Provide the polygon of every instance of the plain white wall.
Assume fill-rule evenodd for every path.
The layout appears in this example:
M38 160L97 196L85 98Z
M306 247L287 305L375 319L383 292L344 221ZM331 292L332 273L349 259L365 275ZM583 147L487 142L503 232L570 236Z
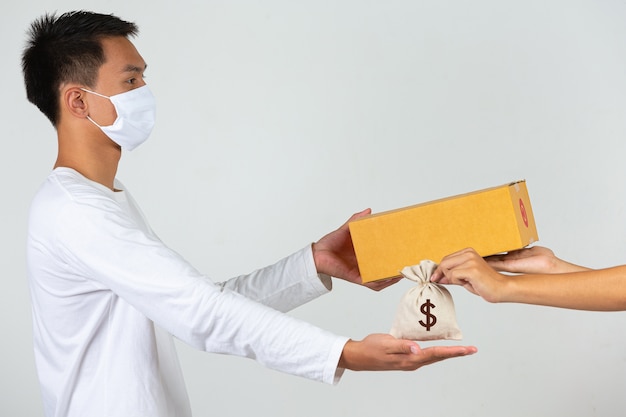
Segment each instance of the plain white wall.
M142 33L135 43L149 65L147 79L158 100L158 124L150 141L122 159L119 176L133 192L162 239L214 279L221 280L271 263L338 227L353 213L369 206L377 212L526 178L541 241L566 259L596 268L626 263L626 171L626 2L615 0L571 0L508 2L495 0L287 1L35 1L14 3L0 15L2 164L1 307L0 416L41 416L41 405L32 356L30 310L24 263L25 222L30 198L55 161L55 133L45 118L25 98L19 63L28 24L44 12L86 9L115 14L138 23ZM477 345L479 354L434 365L413 373L347 373L336 388L270 371L249 360L203 353L178 344L195 415L346 416L408 415L439 416L619 416L626 410L626 342L624 313L590 313L521 305L491 305L457 287L451 288L465 344ZM404 281L380 294L336 281L334 292L291 314L351 338L388 331L398 301L411 284Z

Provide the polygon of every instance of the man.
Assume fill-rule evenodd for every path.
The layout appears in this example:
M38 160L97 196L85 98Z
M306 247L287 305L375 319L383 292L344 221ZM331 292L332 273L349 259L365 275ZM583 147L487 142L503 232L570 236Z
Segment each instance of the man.
M412 370L448 358L475 353L475 347L435 347L421 350L416 343L379 334L357 341L334 335L282 313L331 290L331 276L357 283L361 283L347 224L307 247L269 267L215 285L160 241L150 228L128 191L115 177L122 150L132 150L148 138L154 122L154 100L142 76L147 65L128 38L137 34L137 27L114 16L81 11L43 17L33 22L22 62L28 98L48 117L57 130L58 156L53 169L31 204L27 250L28 271L33 305L35 353L46 416L189 416L190 408L171 335L201 350L250 357L273 369L328 383L336 383L344 370ZM394 281L371 284L378 291Z

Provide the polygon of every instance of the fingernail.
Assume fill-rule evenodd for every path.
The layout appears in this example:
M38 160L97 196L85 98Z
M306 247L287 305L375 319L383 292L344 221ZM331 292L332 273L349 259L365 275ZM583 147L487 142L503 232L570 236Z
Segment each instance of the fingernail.
M417 346L413 345L412 345L410 349L411 349L411 353L416 354L420 353L420 349Z

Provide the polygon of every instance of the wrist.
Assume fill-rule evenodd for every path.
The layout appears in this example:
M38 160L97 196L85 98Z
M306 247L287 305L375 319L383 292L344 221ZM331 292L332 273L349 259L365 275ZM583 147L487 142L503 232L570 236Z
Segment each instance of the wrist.
M502 283L499 293L498 298L493 302L495 303L514 302L514 294L516 294L516 291L519 291L517 287L519 283L517 279L520 276L507 276Z
M350 361L351 353L353 349L356 342L351 339L349 339L345 344L340 357L338 364L338 368L347 369L351 369Z
M320 249L318 242L313 242L311 246L312 255L315 268L318 274L332 276L332 273L329 273L329 269L324 265L328 263L324 261L324 249Z
M311 244L311 251L315 267L319 274L319 256L318 249L316 245L316 241Z

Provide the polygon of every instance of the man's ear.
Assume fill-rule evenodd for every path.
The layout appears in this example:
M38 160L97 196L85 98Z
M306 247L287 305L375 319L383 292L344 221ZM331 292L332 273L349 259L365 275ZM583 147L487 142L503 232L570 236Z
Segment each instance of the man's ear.
M89 114L87 102L83 99L87 93L82 90L78 87L69 87L63 91L62 96L62 100L61 104L72 116L80 118L86 118Z

